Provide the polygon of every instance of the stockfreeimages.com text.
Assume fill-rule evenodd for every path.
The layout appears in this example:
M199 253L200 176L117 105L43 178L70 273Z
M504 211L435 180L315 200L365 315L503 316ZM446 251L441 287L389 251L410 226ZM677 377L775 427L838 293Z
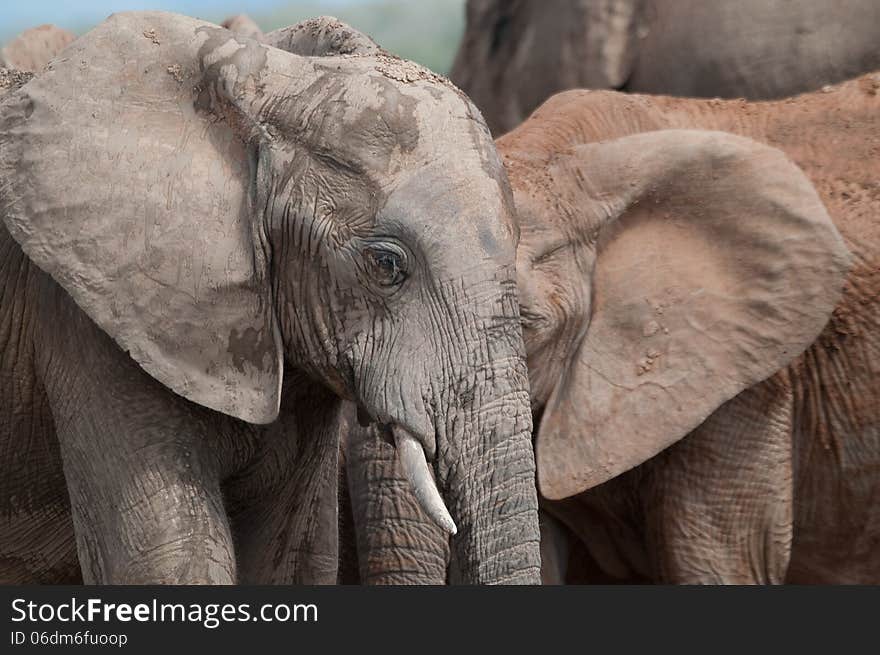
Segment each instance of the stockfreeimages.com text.
M38 603L19 598L12 601L12 622L74 622L93 623L117 621L122 622L181 622L198 623L208 629L217 628L221 623L254 621L271 622L318 622L318 607L314 604L264 604L254 609L247 603L234 604L230 603L161 603L154 599L148 603L107 603L99 598L91 598L81 601L76 598L60 603Z

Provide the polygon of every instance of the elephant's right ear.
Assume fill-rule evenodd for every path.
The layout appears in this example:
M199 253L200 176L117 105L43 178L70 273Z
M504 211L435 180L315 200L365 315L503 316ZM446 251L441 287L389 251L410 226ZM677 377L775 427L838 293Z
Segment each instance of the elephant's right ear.
M561 235L559 243L533 261L532 276L556 256L581 274L567 276L554 291L551 305L571 322L572 350L563 355L564 368L544 408L535 445L540 492L550 499L569 497L601 483L649 459L696 428L723 403L786 366L819 336L839 299L849 264L849 253L810 181L782 152L750 140L718 132L663 130L578 146L554 158L539 175L552 200L553 214L524 232L522 248L550 233ZM573 298L586 298L573 314ZM536 313L526 304L523 317Z
M4 100L0 110L0 209L7 228L30 258L57 281L104 331L151 375L184 398L255 424L272 421L277 416L282 370L281 344L270 295L267 243L253 206L252 187L257 149L249 144L249 130L256 129L243 109L259 91L269 48L216 26L163 12L116 14L71 45L47 71Z

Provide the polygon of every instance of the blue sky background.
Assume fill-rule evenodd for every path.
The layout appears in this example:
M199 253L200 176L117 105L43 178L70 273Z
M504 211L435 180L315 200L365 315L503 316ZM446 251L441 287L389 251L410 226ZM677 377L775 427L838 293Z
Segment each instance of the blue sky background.
M370 35L386 49L419 62L441 73L448 71L463 28L464 0L30 0L0 0L0 45L27 28L46 23L51 23L81 34L113 12L140 9L155 9L176 12L217 22L232 14L247 13L266 31L294 23L305 18L323 14L334 15Z
M158 9L199 16L221 12L238 13L264 10L290 3L282 0L82 0L71 1L58 0L30 1L12 0L0 4L0 39L4 40L29 27L45 23L52 23L68 29L76 29L99 22L108 15L117 11L140 9ZM323 4L330 6L339 5L339 0L327 0Z

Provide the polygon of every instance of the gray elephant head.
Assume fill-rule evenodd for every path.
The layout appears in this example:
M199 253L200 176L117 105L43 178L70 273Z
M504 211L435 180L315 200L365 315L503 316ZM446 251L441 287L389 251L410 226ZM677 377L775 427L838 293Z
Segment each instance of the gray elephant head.
M472 582L535 581L539 564L528 386L515 285L515 229L508 183L488 131L472 104L448 82L419 67L380 52L357 56L302 57L193 19L153 12L116 14L70 47L69 56L6 100L0 108L0 200L8 229L31 259L58 281L91 318L159 382L191 401L252 423L271 423L278 414L282 374L299 370L360 406L362 413L389 428L426 503L453 530L424 462L429 461L460 534L456 541Z

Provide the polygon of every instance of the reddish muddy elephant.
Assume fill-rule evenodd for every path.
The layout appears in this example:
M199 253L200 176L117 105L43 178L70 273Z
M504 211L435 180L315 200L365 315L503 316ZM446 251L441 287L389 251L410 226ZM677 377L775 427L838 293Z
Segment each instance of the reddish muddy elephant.
M519 230L517 275L535 421L534 442L541 507L545 581L643 581L689 583L880 583L880 303L880 75L874 74L819 92L777 102L719 101L642 96L603 91L571 91L554 96L520 127L497 141L514 191ZM446 539L406 496L386 441L352 438L347 451L362 578L368 582L443 582L447 575Z

